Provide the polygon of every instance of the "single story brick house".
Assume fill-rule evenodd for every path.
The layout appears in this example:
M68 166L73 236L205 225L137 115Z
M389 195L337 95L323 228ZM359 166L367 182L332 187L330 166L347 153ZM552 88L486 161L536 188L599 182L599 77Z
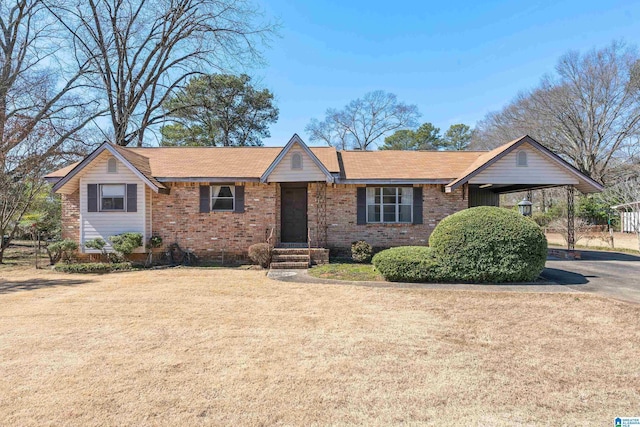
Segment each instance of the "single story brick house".
M243 257L250 245L269 240L276 246L326 248L345 252L355 240L365 240L375 247L406 245L427 245L429 236L440 220L457 211L479 205L499 205L499 193L561 185L573 186L583 193L602 191L601 185L583 174L529 136L525 136L490 151L340 151L332 147L309 147L295 134L284 147L168 147L130 148L104 143L80 162L49 174L47 178L62 197L62 237L78 241L84 253L92 252L81 245L87 240L127 232L141 232L145 242L153 235L160 235L166 245L175 242L204 258L217 258L223 251L229 256Z

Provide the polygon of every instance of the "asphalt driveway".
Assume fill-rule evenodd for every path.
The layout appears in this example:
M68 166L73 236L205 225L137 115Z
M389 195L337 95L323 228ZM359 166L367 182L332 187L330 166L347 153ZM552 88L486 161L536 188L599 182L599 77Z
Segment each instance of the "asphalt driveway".
M581 260L569 260L551 257L547 260L546 267L542 275L547 280L558 283L579 291L596 293L601 295L631 302L640 303L640 256L621 253L585 250L580 250Z
M453 284L378 282L361 281L353 282L314 277L307 274L307 270L271 270L267 276L271 279L288 282L319 284L346 284L358 286L433 289L477 290L490 291L539 292L561 292L574 291L589 292L616 299L640 304L640 256L622 253L588 250L580 250L581 259L573 260L549 256L540 281L532 283L498 284Z

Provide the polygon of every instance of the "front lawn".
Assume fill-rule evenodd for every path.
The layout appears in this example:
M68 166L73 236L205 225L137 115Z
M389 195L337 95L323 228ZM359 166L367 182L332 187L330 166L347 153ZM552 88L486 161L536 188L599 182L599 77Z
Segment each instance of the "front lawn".
M329 264L315 266L308 271L308 274L314 277L350 281L383 281L385 280L375 268L370 264L342 263L331 263Z
M0 270L0 425L387 425L513 425L610 425L616 416L635 415L640 407L638 343L640 339L640 307L581 293L528 293L381 288L271 281L262 271L181 268L102 275L77 275L27 269Z

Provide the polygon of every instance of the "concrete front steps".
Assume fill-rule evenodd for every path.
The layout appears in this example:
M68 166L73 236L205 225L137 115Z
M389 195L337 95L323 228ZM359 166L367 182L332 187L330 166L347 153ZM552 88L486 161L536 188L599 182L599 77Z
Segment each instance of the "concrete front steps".
M309 249L305 248L274 248L272 256L271 269L306 269L309 267L311 260L309 254Z

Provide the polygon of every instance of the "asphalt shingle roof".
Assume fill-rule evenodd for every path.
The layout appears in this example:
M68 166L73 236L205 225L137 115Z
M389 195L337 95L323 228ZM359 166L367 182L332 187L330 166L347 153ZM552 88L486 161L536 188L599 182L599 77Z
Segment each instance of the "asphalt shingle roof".
M402 151L392 150L370 151L338 151L333 147L308 147L331 174L339 174L342 181L382 181L386 180L443 181L450 188L468 181L468 177L478 172L520 142L527 141L538 144L526 135L490 151ZM186 180L193 178L220 178L232 180L260 179L266 171L282 151L282 147L151 147L147 148L111 146L151 182L159 188L164 188L160 181L173 179ZM602 186L568 165L565 167L581 179L581 184L577 187L582 191L600 191ZM76 167L76 163L49 174L47 178L55 179L64 177Z

